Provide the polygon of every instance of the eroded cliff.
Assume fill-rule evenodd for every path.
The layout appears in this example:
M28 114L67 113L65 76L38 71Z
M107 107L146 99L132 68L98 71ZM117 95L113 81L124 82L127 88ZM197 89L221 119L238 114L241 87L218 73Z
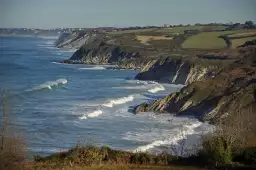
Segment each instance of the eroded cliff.
M256 110L256 50L254 49L250 54L246 56L242 59L231 64L227 66L214 76L208 77L203 80L194 82L186 86L179 92L173 93L159 100L156 100L151 103L144 103L136 107L135 112L137 113L146 112L167 113L171 113L180 115L189 114L193 115L197 117L202 120L216 121L224 117L231 115L236 112L241 110L250 108Z

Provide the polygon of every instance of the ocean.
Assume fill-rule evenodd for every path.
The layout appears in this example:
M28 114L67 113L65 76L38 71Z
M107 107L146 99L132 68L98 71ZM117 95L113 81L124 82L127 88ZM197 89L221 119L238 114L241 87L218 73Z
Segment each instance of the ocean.
M26 142L30 155L48 155L55 152L67 150L77 145L91 144L100 146L104 145L116 149L134 151L162 152L163 151L172 152L173 145L179 150L180 141L186 140L185 144L188 149L193 148L197 143L201 135L211 130L212 126L207 123L202 123L192 117L184 116L175 117L170 114L162 114L156 115L152 113L147 113L135 115L128 109L146 101L151 101L162 97L172 92L179 91L183 85L161 84L151 81L143 81L133 80L138 71L128 70L111 70L102 65L78 65L59 64L58 62L68 58L72 55L74 51L65 51L54 47L55 37L17 37L13 36L9 37L0 37L0 87L8 93L8 111L12 127L15 133L21 134Z

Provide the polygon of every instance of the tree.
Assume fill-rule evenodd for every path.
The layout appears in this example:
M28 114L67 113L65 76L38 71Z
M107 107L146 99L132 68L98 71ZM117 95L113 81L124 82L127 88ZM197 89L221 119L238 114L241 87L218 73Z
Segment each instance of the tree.
M254 23L251 21L246 21L245 24L246 28L250 29L255 28Z

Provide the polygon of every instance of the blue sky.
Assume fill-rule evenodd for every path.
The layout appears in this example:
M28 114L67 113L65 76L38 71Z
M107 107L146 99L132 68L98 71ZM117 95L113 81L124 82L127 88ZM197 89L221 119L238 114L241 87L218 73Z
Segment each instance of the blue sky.
M0 0L0 27L14 27L37 28L75 27L89 27L112 26L122 27L129 26L160 25L165 23L170 24L190 24L199 23L222 22L239 22L244 23L247 19L256 22L256 0Z

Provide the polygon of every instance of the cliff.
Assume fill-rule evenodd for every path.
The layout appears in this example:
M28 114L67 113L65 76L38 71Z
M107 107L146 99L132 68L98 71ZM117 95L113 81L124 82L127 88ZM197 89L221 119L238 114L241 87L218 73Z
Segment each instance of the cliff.
M85 31L71 31L73 32L62 33L57 40L56 39L55 45L57 48L70 49L79 49L86 41L90 36L90 33Z
M69 60L64 61L64 62L74 64L74 63L85 64L114 64L118 65L119 68L124 69L138 69L143 67L151 58L150 56L146 56L142 51L141 53L141 48L136 46L130 46L122 45L115 43L116 39L116 37L105 35L107 34L99 33L87 33L85 36L84 41L85 41L83 45L71 56Z
M204 60L198 60L194 61L186 59L176 59L173 57L164 57L166 58L156 59L148 62L138 75L134 78L140 80L152 80L160 82L176 84L189 84L196 81L200 81L206 79L204 78L210 77L216 74L222 67L221 65L215 62L210 61L206 62L201 62Z
M153 101L152 103L144 103L136 107L135 113L148 112L156 112L157 114L164 113L170 113L180 115L193 115L197 117L202 120L212 121L216 121L227 116L229 116L238 111L249 108L255 111L256 107L256 52L255 47L251 54L247 55L242 59L235 62L227 66L218 73L212 77L208 77L201 81L194 82L186 86L179 92L173 93L161 99Z

